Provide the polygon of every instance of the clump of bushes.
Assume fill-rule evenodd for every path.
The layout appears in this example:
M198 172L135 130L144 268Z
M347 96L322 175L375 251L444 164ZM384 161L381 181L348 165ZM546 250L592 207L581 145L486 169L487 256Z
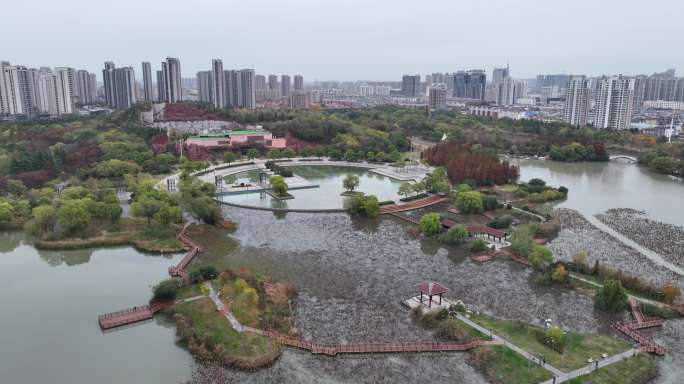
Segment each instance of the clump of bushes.
M361 193L352 197L349 203L349 209L352 214L361 214L366 216L370 218L375 218L379 216L380 210L380 205L378 200L376 196L372 195L367 196Z
M439 214L435 213L429 213L422 216L420 221L420 225L421 231L425 236L434 236L442 232L442 226Z
M270 178L270 182L272 190L275 194L282 197L283 196L287 196L288 186L283 177L284 176L273 176Z
M455 245L459 245L464 243L468 235L467 230L462 226L458 225L451 228L444 234L440 237L442 241L448 244Z
M481 194L476 191L465 191L461 192L458 192L456 198L455 203L460 212L464 214L473 214L482 213L484 209L483 199ZM496 200L494 197L494 203L496 207Z
M292 171L285 167L281 166L274 161L268 161L265 163L265 167L270 170L274 172L274 173L283 177L292 177L293 175Z
M545 331L539 330L535 330L535 336L538 341L543 344L548 346L557 352L562 354L566 344L566 334L560 327L556 326L552 326Z
M599 289L595 297L595 307L601 310L611 312L617 312L626 308L628 300L627 292L619 281L610 279L612 280L606 280L603 287Z
M484 240L480 239L475 239L477 240L472 241L470 247L470 251L473 253L480 253L488 250L489 249L487 244Z
M490 227L497 229L503 229L508 228L512 224L514 219L511 215L503 215L495 218L486 224Z
M192 283L196 283L214 279L218 276L218 271L215 267L208 265L210 266L204 266L191 270L189 274L190 279Z
M671 303L677 301L681 296L681 292L679 288L671 283L669 283L659 286L644 281L636 277L625 274L622 270L616 269L600 264L597 259L592 268L588 264L586 252L580 252L572 257L572 262L568 266L569 269L587 275L594 275L599 277L603 280L618 280L624 288L656 300L661 300L667 303Z
M162 281L153 287L153 296L152 301L166 301L175 300L176 296L181 286L181 280L173 278L171 279L167 279Z

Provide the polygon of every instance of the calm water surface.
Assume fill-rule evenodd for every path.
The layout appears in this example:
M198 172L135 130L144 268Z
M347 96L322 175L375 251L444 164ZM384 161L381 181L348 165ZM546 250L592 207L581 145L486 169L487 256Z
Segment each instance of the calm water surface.
M533 160L518 160L522 180L526 181L532 178L541 178L553 186L567 186L570 190L568 199L559 206L576 209L587 216L601 213L611 208L632 208L646 211L651 219L668 223L684 226L684 212L681 207L684 196L684 182L662 175L656 174L639 165L613 161L606 163L589 162L573 163Z
M319 186L318 188L291 190L288 192L296 198L282 201L274 199L267 194L258 192L229 195L225 195L221 197L223 201L252 206L275 208L304 209L338 209L343 208L347 197L340 195L345 191L343 187L343 180L348 175L357 175L360 181L358 191L377 196L380 201L399 198L397 193L402 182L391 178L369 172L362 168L331 166L294 166L289 167L295 174L306 179ZM236 182L253 182L258 181L258 174L254 172L244 172L236 175Z
M167 277L167 267L178 261L181 256L167 257L144 255L129 247L71 251L38 251L27 243L27 238L22 232L0 233L0 299L2 311L0 318L0 383L177 383L190 377L191 355L175 345L175 329L157 319L137 326L102 334L97 322L98 314L143 304L149 300L151 295L150 286Z

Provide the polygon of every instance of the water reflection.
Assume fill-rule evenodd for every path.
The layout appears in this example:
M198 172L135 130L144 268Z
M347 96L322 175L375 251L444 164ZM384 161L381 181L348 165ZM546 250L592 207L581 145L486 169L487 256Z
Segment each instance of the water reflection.
M684 217L677 208L681 205L682 196L684 196L684 185L664 175L656 174L639 165L616 162L601 163L593 162L571 163L531 160L517 160L521 173L521 180L528 180L532 178L541 178L553 186L566 186L570 191L568 199L559 206L576 209L586 215L601 213L611 208L632 208L646 211L653 220L684 226Z
M12 252L21 245L24 238L24 234L19 231L14 231L4 232L0 231L0 254L8 253Z

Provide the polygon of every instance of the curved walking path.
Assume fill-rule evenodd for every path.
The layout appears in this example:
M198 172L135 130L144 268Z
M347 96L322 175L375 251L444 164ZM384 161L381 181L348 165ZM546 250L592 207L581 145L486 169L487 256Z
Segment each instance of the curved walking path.
M336 344L332 345L316 343L290 337L274 331L262 330L242 325L221 301L210 282L204 282L205 287L209 290L209 296L217 309L229 322L236 332L248 332L268 337L279 344L308 351L315 354L322 354L333 356L338 354L365 353L392 353L466 351L480 346L501 345L501 340L474 340L466 343L422 342L376 343L362 343Z
M589 223L593 225L598 229L611 236L624 245L629 247L635 250L655 263L670 270L671 271L681 276L684 276L684 269L681 268L667 261L659 254L649 249L644 247L606 225L592 215L587 215L585 217Z

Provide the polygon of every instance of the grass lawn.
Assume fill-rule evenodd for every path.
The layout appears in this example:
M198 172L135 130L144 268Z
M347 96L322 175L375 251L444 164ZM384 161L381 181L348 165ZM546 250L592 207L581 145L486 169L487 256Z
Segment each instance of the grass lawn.
M194 332L210 338L214 343L221 346L228 355L238 358L258 358L276 353L278 348L268 338L250 333L240 333L233 330L228 320L219 313L210 299L206 298L178 305L175 306L175 311L188 317L192 322L192 327Z
M503 192L506 193L510 193L514 192L518 190L518 185L514 184L505 184L503 185L497 185L493 188L497 191Z
M179 300L193 297L201 295L207 295L202 289L201 284L192 284L183 287L178 291L177 298Z
M657 364L655 358L646 354L638 354L637 356L602 368L588 375L579 377L566 383L573 384L643 384L651 381L657 374Z
M474 352L470 361L474 365L479 369L490 382L497 384L506 384L510 383L523 384L536 384L551 379L552 375L549 371L535 364L529 364L528 360L504 346L491 346L488 350L479 349ZM477 356L482 360L477 362Z
M484 315L472 315L471 319L481 325L493 331L511 342L536 356L543 355L548 363L557 368L564 371L570 371L585 366L588 358L601 356L604 352L610 356L630 349L630 344L611 336L601 335L591 335L568 332L566 336L567 340L564 353L561 354L541 343L535 338L535 330L543 330L543 328L527 324L505 320L496 320Z

